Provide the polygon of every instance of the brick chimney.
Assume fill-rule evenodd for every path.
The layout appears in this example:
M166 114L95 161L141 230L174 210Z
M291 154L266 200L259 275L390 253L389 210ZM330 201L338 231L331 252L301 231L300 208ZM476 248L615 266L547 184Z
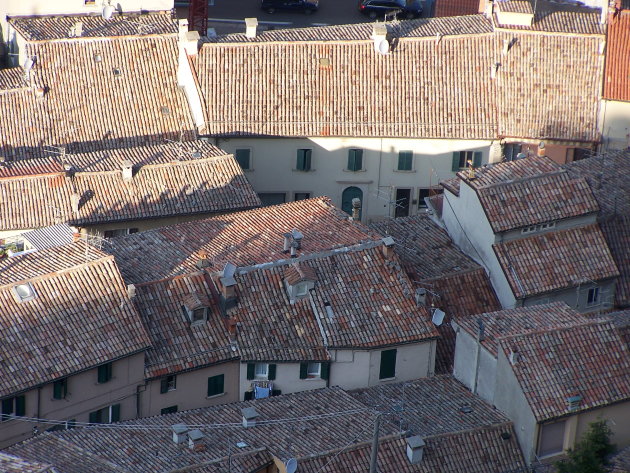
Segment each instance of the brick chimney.
M388 259L392 258L394 254L394 239L390 236L382 239L383 245L383 252L384 256Z

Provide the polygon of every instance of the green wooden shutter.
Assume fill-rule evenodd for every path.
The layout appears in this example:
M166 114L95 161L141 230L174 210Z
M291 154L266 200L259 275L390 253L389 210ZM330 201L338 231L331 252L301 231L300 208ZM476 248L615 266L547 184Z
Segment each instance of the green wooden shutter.
M90 412L89 417L89 423L100 423L101 421L100 410L98 411Z
M269 364L268 369L268 379L271 380L275 380L276 376L276 364Z
M452 157L452 171L454 172L458 172L460 168L459 164L460 162L460 152L453 152Z
M250 150L248 149L236 149L235 154L236 161L237 161L240 166L243 170L246 170L250 168Z
M25 408L26 400L24 395L20 395L15 398L15 415L18 416L25 416Z
M307 149L306 151L305 149L305 169L303 170L307 171L311 169L311 157L312 151L311 149Z
M482 163L482 159L483 153L480 151L475 151L473 155L473 166L476 168L480 167Z
M253 398L253 391L246 391L244 394L244 400L247 401L252 400Z
M413 151L400 151L399 153L398 166L398 170L403 171L408 171L412 170L413 156Z
M3 418L1 419L5 420L4 416L13 414L13 398L8 398L10 399L6 399L2 400L2 410Z
M112 365L111 363L107 363L98 367L98 383L105 383L109 381L111 379L112 375Z
M384 379L391 378L395 377L395 370L397 349L391 350L385 350L381 352L381 359L380 368L379 379Z
M321 378L326 380L329 379L330 363L326 362L323 362L321 365Z
M160 393L164 393L168 392L168 378L162 378L160 382Z
M254 379L255 375L255 364L253 363L248 363L247 366L247 373L246 377L249 381L250 380Z
M116 404L111 406L111 422L116 422L120 421L120 404Z
M307 362L303 362L301 363L300 364L300 373L299 375L300 379L306 379L308 374L308 364Z
M62 388L63 381L57 381L53 383L53 398L58 400L63 399Z
M224 393L224 374L214 376L208 378L208 384L207 395L208 397L218 395Z

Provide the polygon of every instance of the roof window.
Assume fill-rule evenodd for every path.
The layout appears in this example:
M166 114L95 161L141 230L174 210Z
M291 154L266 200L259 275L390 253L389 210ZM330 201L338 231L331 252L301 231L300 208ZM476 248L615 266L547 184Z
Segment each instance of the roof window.
M309 291L314 288L316 279L317 278L315 270L309 266L297 263L292 265L285 272L285 278L284 280L288 295L291 303L293 303L298 299L306 297Z
M35 298L36 296L34 289L30 283L25 283L14 286L13 290L18 299L19 302L24 302L29 301Z
M208 297L204 295L195 292L187 296L183 302L182 309L186 320L192 325L199 325L203 324L208 320L208 316L210 304Z

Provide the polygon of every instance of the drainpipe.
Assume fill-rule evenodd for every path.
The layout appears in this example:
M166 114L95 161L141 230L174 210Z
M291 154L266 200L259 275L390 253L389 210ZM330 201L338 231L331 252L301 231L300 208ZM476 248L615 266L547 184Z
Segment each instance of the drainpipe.
M136 418L141 418L141 393L146 391L147 381L146 383L146 380L144 385L137 385L136 388Z
M472 390L473 394L477 394L477 389L479 369L479 363L480 355L481 343L485 338L483 322L480 317L477 319L478 325L478 330L476 347L475 366L475 372L473 381Z

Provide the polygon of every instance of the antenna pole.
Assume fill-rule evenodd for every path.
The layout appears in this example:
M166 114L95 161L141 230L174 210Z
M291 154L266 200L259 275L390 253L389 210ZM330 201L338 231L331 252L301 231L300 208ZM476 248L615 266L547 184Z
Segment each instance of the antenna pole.
M372 446L370 462L370 468L369 473L377 473L377 457L378 453L379 433L380 422L381 414L379 413L376 417L374 427L373 439Z

